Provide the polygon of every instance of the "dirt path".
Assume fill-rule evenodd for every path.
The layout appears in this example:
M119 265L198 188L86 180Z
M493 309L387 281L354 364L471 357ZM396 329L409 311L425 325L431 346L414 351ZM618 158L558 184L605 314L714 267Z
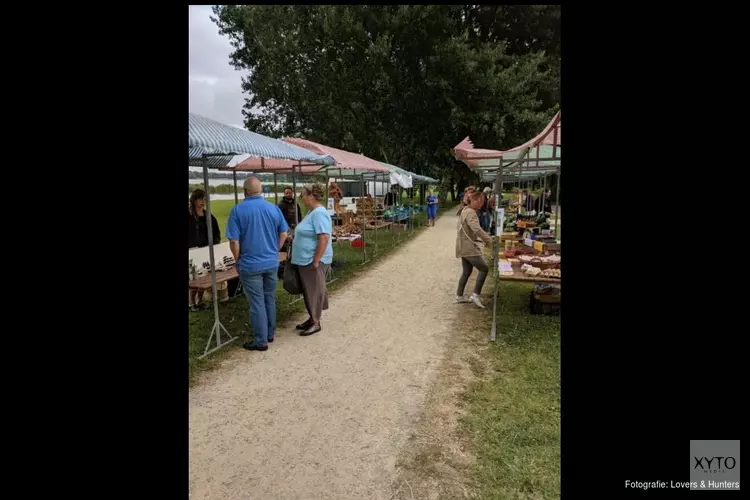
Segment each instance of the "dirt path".
M451 303L461 264L454 258L455 216L448 212L426 231L331 297L330 310L324 313L322 332L306 339L293 332L294 321L278 330L275 342L266 353L236 351L219 371L209 374L189 393L190 419L190 495L195 500L211 499L314 500L390 499L397 474L395 464L417 422L428 391L437 374L458 307L475 307Z

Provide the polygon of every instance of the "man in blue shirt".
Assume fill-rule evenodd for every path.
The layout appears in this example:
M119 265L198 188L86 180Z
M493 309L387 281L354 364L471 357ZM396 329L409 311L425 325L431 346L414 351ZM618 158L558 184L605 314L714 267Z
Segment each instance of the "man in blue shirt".
M237 264L241 282L249 303L250 322L254 333L254 341L243 345L248 350L264 351L268 349L268 342L273 342L276 326L276 288L279 264L278 254L285 242L289 228L279 208L265 200L262 195L262 185L259 179L251 177L244 181L245 200L240 204L234 206L227 222L226 236L230 243L230 248Z

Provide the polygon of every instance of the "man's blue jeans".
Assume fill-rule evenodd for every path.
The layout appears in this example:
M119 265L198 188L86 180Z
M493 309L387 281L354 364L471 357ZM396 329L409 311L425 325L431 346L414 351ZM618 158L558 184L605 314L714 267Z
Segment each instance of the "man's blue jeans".
M239 274L244 292L248 299L250 320L254 335L254 344L260 347L266 346L269 339L273 339L276 327L276 289L278 277L278 267L268 270L253 272L241 270Z

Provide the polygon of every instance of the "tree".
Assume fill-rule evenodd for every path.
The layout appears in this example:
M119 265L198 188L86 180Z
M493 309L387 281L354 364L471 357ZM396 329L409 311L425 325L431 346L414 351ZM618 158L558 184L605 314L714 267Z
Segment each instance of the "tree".
M505 45L507 55L523 55L535 52L544 52L547 57L546 64L550 71L548 82L549 86L545 91L543 98L547 107L554 107L559 101L560 71L561 64L560 39L560 5L477 5L469 7L467 13L470 40L474 43L500 43Z
M539 132L557 110L552 94L559 81L554 54L554 39L559 30L548 10L534 10L534 6L515 6L516 10L500 11L493 6L417 5L221 5L214 7L214 19L223 34L228 35L235 50L230 57L234 67L248 69L251 75L243 80L243 91L249 94L244 111L248 129L274 136L297 136L366 155L426 175L460 178L469 172L454 172L448 149L469 134L477 144L501 149L515 146ZM524 14L522 27L506 28L519 15Z

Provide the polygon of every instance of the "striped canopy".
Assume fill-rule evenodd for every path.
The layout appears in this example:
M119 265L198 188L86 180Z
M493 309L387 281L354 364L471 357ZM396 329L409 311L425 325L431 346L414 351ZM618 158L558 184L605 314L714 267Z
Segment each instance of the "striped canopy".
M360 175L367 172L388 172L388 169L384 167L378 162L361 154L349 152L303 139L297 138L283 138L282 140L292 145L298 146L318 154L324 155L328 155L335 160L335 164L321 169L321 174L327 171L332 174L339 170L347 170L346 176L353 176Z
M242 171L268 171L282 173L300 172L300 165L303 173L317 172L322 175L335 173L341 170L340 175L353 176L361 176L363 172L384 171L377 162L360 154L353 153L316 143L308 140L296 138L283 138L282 141L292 147L296 147L306 150L311 154L327 156L333 159L333 164L312 166L310 161L302 162L285 159L264 159L248 157L226 169Z
M278 159L255 158L248 155L233 157L233 160L218 170L262 173L293 174L312 174L318 171L321 167L321 165L309 162Z
M284 159L311 162L323 165L330 165L336 162L328 155L321 155L285 142L224 124L196 114L189 113L189 165L196 165L198 159L215 157L207 163L215 168L226 166L237 155L249 155L256 157Z

